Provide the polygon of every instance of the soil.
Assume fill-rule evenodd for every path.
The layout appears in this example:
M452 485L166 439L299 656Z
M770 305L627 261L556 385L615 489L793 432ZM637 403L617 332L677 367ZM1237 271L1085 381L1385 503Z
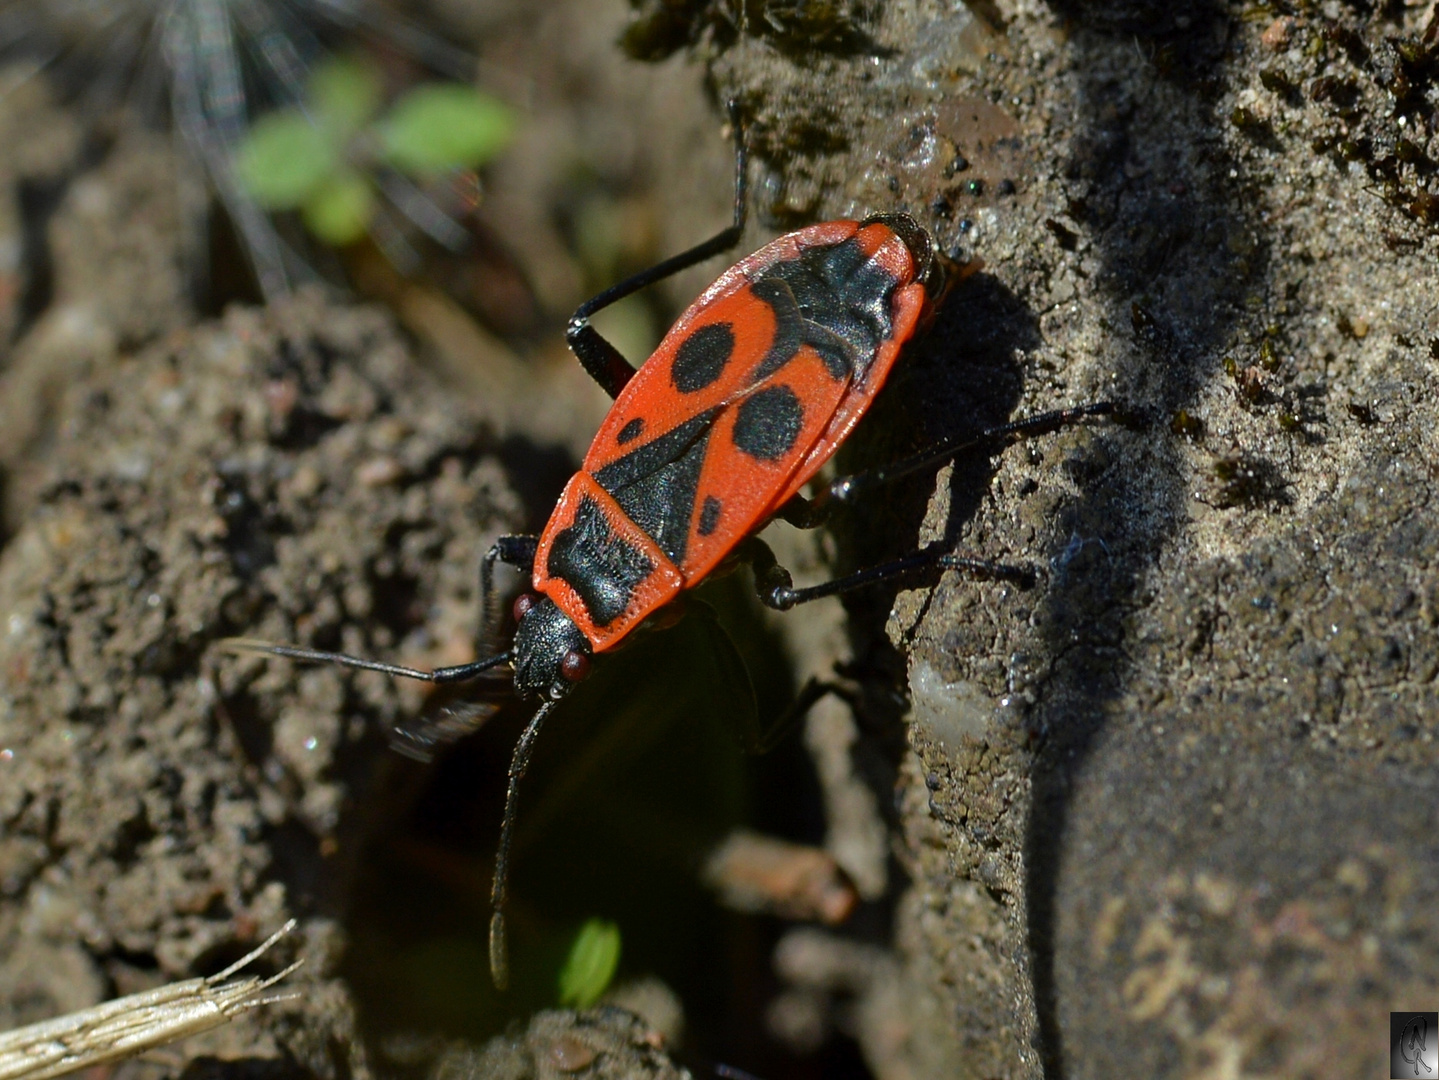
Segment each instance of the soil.
M385 802L400 764L383 750L385 727L417 707L415 695L384 681L342 679L326 669L290 675L206 653L216 639L240 631L398 653L426 663L472 647L477 603L466 554L518 513L498 466L479 453L478 425L415 376L407 350L381 315L308 299L177 332L67 389L24 522L6 548L0 584L4 613L4 852L5 1026L40 1019L112 987L126 993L162 979L219 969L293 912L309 912L294 948L305 959L304 1007L264 1024L249 1017L215 1035L217 1049L277 1057L276 1034L303 1069L325 1076L364 1073L349 993L335 976L345 937L339 922L367 823Z
M462 1046L448 1052L438 1061L433 1074L436 1080L540 1080L580 1074L600 1080L618 1080L635 1077L653 1077L657 1080L681 1080L691 1074L671 1063L661 1050L663 1039L632 1013L611 1006L579 1012L548 1010L534 1014L525 1030L509 1038L492 1040L480 1053Z
M638 5L680 51L644 66L614 48L627 11L575 3L435 7L433 14L530 103L522 146L497 166L481 214L514 254L548 326L601 281L574 238L608 228L610 272L684 247L726 222L730 176L717 101L739 101L755 155L748 248L793 223L878 211L908 210L956 257L985 263L952 294L840 461L850 469L1042 410L1106 398L1124 405L1122 421L1092 421L902 483L835 523L818 545L775 527L772 542L811 581L934 541L1038 570L1032 589L957 575L764 621L730 592L715 594L773 699L798 674L841 668L855 707L828 700L777 760L747 767L728 745L695 633L624 657L570 712L570 733L526 789L534 827L517 885L517 939L534 964L507 1008L484 987L482 933L496 791L520 712L506 710L432 766L386 752L388 729L446 703L384 678L217 654L214 642L236 632L433 665L475 654L477 556L499 532L536 525L603 408L550 331L485 329L424 288L390 295L392 315L317 292L204 318L187 290L185 222L175 207L170 143L138 129L100 140L36 78L0 102L0 325L14 342L0 361L0 452L5 504L0 586L0 1028L224 966L295 913L302 995L184 1045L190 1072L597 1075L637 1047L644 1072L668 1070L657 1041L615 1014L541 1013L530 1030L478 1048L507 1019L542 1007L568 931L591 912L623 912L627 979L658 971L684 1001L684 1051L766 1074L904 1077L1323 1076L1373 1073L1389 1011L1439 999L1435 752L1439 536L1429 504L1439 332L1433 168L1438 97L1427 6L1034 3L819 5L805 17L757 3L737 28L722 5ZM838 931L721 913L696 885L703 854L741 822L827 847L864 902ZM612 326L638 350L708 269Z

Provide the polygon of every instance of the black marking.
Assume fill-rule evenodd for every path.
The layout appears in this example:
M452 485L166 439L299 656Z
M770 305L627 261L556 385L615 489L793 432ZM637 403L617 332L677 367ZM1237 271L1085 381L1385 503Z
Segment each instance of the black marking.
M780 384L762 388L739 404L733 431L733 443L742 452L758 460L773 461L780 459L792 449L803 427L803 409L797 394L787 385Z
M710 494L704 499L696 532L701 536L708 536L713 534L719 522L723 505L720 500Z
M643 418L635 417L622 426L616 437L617 444L622 445L629 443L640 435L644 427Z
M869 259L855 237L838 244L808 248L795 259L782 261L764 271L752 284L754 294L773 308L777 325L775 342L752 376L756 383L776 372L797 353L801 343L810 345L821 356L831 377L838 379L862 375L881 343L892 334L891 301L897 281L885 268Z
M699 328L680 344L671 369L672 384L682 393L694 393L714 383L722 374L734 351L735 339L732 326L728 323L714 323Z
M677 565L683 563L692 519L698 481L706 453L710 433L720 410L716 408L707 411L626 454L595 472L595 480L613 496L624 512L644 530Z
M753 294L771 307L775 320L775 331L769 350L749 378L758 383L780 369L796 355L805 340L806 326L798 304L787 282L779 277L768 277L755 281L750 288Z
M616 535L597 503L587 497L582 497L572 524L555 536L546 564L549 575L567 582L580 597L597 628L609 625L627 609L637 586L654 572L654 565L644 553Z
M681 457L694 442L708 431L718 414L719 409L710 409L675 427L600 468L594 475L599 484L612 494L652 474Z

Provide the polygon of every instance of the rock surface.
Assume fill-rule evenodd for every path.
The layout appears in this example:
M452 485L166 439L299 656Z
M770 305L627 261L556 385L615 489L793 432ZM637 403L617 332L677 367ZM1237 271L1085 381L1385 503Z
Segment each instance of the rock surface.
M910 1053L866 1047L881 1076L1356 1075L1376 1069L1390 1010L1435 997L1439 930L1431 903L1435 861L1436 530L1431 502L1439 307L1428 161L1435 151L1434 23L1424 7L1373 13L1304 3L1288 18L1266 8L1195 4L1157 16L1144 5L996 3L987 26L964 9L891 4L867 30L877 48L792 62L761 42L744 41L713 59L721 94L736 93L752 107L778 210L808 217L904 208L985 272L958 289L891 396L935 437L1090 399L1124 402L1136 423L1088 425L943 470L918 534L996 559L1032 559L1042 576L1033 591L949 576L933 591L901 594L888 626L908 657L915 708L901 774L905 865L915 882L900 907L897 941L907 977L936 1008L904 1011Z

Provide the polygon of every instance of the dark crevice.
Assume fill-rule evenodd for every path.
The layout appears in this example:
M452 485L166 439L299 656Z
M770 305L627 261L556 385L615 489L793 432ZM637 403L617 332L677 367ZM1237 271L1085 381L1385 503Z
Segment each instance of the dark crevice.
M291 909L298 913L314 913L334 917L344 908L344 898L334 896L336 885L330 873L330 863L322 854L320 841L312 830L293 817L265 830L265 843L274 856L270 875L284 884Z
M552 445L542 445L517 434L505 439L496 450L505 469L507 482L519 497L525 509L524 533L538 534L545 526L565 485L573 475L579 464L568 449Z
M202 259L193 260L191 268L191 294L198 313L204 318L219 318L230 304L253 306L263 305L265 299L261 291L249 250L222 204L215 202L211 206L205 222L206 233Z
M247 691L238 691L226 696L224 701L225 721L239 743L242 752L249 763L257 767L262 767L270 760L273 744L273 732L270 724L262 715L258 702Z
M246 1058L222 1059L204 1056L190 1060L180 1075L180 1080L317 1080L313 1074L288 1055L275 1058ZM341 1057L344 1051L338 1051Z
M247 478L242 475L219 473L223 486L215 501L216 509L226 525L225 545L236 574L243 579L252 579L263 569L274 562L276 538L284 532L247 489Z
M370 619L388 628L399 639L425 623L426 611L419 580L411 575L397 572L383 576L373 576L369 582L373 604ZM397 550L398 538L387 546L387 550Z
M68 188L69 177L44 180L25 178L18 183L16 192L21 226L21 263L27 270L23 292L18 305L18 317L13 338L18 341L51 305L54 295L54 264L49 242L49 225Z
M18 317L12 340L19 341L54 302L55 266L50 244L49 229L55 214L59 209L75 177L96 167L104 161L112 146L111 139L92 134L86 139L72 168L62 175L51 177L22 177L15 187L21 228L20 264L26 268L25 287L18 304Z
M311 448L317 444L327 435L343 426L346 420L330 416L301 402L285 415L281 424L271 433L270 440L277 448L293 452Z

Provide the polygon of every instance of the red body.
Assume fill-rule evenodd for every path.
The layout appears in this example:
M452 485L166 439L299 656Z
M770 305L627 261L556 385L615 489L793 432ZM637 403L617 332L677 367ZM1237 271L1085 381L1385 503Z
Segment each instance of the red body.
M767 522L831 457L879 392L903 344L912 336L929 303L929 238L903 218L925 245L920 267L913 235L902 236L888 219L823 223L782 236L727 271L690 306L620 394L540 537L532 584L574 622L597 654L613 647L650 614L708 575L740 541Z

